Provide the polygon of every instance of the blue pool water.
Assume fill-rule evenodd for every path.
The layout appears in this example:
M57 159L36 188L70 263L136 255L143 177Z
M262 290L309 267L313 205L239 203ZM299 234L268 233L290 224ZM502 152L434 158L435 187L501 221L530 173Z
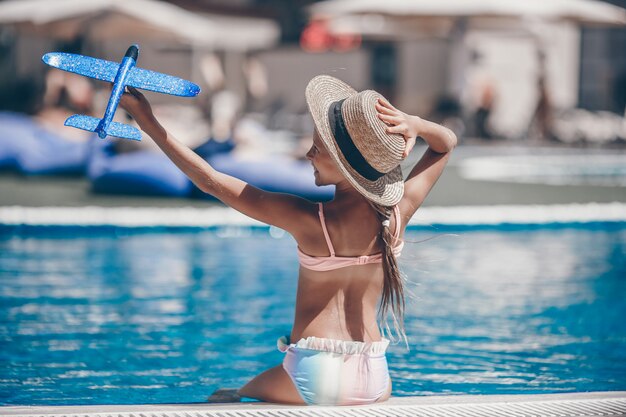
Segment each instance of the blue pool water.
M275 338L290 331L298 271L294 239L273 229L227 228L173 230L106 228L4 228L0 228L0 404L113 404L201 402L218 387L239 387L258 373L281 362L283 356L275 347ZM413 229L407 232L407 240L418 241L438 236L420 243L408 243L400 260L414 298L408 300L406 325L411 351L398 344L388 350L394 395L545 393L626 389L626 223L607 223L588 226L572 225L553 227Z

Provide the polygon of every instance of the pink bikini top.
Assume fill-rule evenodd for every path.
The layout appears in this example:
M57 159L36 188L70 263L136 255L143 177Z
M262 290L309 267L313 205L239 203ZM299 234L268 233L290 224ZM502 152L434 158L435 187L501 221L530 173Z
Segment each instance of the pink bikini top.
M371 255L352 257L335 256L335 252L328 233L325 222L322 203L318 203L319 207L319 213L320 221L329 251L331 255L324 257L320 257L308 255L302 252L299 247L297 249L300 265L308 269L316 271L328 271L354 265L359 265L382 262L382 254L378 253ZM397 242L400 234L400 228L401 222L399 209L397 205L393 207L396 220L396 229L393 235L394 239L394 243ZM395 256L399 258L405 242L399 242L401 243L392 249Z

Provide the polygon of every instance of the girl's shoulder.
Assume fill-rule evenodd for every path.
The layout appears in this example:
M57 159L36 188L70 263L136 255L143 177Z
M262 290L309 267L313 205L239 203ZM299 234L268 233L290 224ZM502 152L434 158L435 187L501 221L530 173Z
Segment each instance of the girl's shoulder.
M298 242L301 239L305 239L318 229L320 224L320 217L319 213L320 209L320 203L306 201L299 204L298 211L293 214L298 216L295 228L290 232Z

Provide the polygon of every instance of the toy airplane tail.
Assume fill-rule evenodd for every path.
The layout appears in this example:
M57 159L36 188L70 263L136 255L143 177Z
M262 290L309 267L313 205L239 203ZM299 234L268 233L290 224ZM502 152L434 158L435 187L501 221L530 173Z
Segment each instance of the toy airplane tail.
M116 122L111 122L105 130L101 125L101 119L84 115L73 115L65 121L64 125L98 133L99 137L103 138L107 136L107 135L122 138L141 141L141 133L139 130L132 126Z

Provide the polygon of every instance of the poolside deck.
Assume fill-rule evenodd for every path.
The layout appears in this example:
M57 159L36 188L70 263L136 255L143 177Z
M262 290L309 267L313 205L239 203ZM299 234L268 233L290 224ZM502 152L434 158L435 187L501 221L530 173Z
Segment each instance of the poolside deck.
M514 205L587 203L592 202L601 203L626 202L626 194L622 185L600 186L588 184L566 185L537 184L493 181L485 179L469 179L462 177L460 164L469 158L499 156L542 155L564 155L585 156L590 155L609 156L626 155L626 148L608 149L597 149L547 146L543 147L521 146L509 144L491 145L477 145L465 144L456 148L449 163L438 182L429 195L424 206L447 206L498 205L509 204ZM187 198L105 195L90 193L90 182L84 177L26 177L10 173L0 173L0 206L41 207L46 206L69 207L91 206L106 207L190 207L201 208L220 205L211 201ZM406 174L426 150L423 145L418 145L402 166Z
M429 396L419 397L394 397L382 404L377 405L353 407L288 406L265 403L190 404L139 405L32 407L28 406L0 407L0 416L39 416L92 417L228 417L320 417L324 416L343 417L370 417L387 416L402 417L435 416L439 417L456 416L470 417L505 416L567 417L572 416L626 416L626 391L571 393L561 394Z

